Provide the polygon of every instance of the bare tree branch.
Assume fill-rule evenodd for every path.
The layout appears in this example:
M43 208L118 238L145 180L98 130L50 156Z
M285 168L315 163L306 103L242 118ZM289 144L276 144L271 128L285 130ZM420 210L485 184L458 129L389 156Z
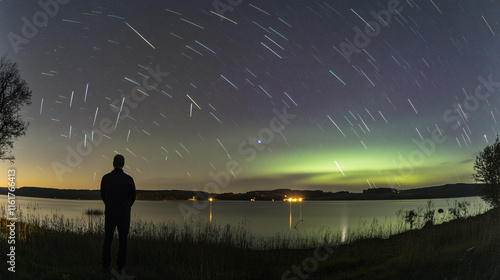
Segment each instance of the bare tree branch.
M27 84L20 76L16 63L11 62L7 60L6 56L0 57L0 159L4 161L8 160L12 163L15 158L12 153L13 145L14 141L25 134L29 123L24 121L18 111L25 105L30 105L32 93Z

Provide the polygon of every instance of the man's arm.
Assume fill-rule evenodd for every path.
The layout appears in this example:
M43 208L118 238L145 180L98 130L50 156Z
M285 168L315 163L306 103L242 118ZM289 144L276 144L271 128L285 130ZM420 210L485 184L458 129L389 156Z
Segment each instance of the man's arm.
M105 191L104 184L105 186L104 181L104 176L101 181L100 190L100 192L101 198L104 203L106 202L105 199Z
M130 206L132 206L134 204L136 197L136 189L135 184L133 178L131 178L131 184L132 188L131 197L131 202Z

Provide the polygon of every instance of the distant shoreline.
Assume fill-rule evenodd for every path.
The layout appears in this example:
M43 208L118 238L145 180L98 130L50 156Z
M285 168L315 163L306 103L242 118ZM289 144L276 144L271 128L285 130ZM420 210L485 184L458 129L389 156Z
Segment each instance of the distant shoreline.
M217 200L234 200L239 201L243 200L262 201L281 201L296 198L301 198L305 200L326 201L369 200L387 200L420 199L455 198L462 197L481 196L481 185L475 184L460 184L448 184L440 186L418 188L403 190L388 188L377 188L365 190L361 193L354 193L345 191L337 192L326 192L318 190L299 190L283 189L251 191L244 193L224 193L220 194L179 190L137 190L137 200L162 201L196 200L205 200L211 197ZM15 191L15 196L46 198L83 200L100 200L100 190L92 190L58 189L51 188L29 187L21 187ZM8 191L7 188L0 188L0 195L6 195Z

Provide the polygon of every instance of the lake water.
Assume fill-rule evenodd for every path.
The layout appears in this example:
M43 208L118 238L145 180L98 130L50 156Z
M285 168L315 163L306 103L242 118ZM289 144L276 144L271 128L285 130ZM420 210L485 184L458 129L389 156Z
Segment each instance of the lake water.
M341 234L343 239L352 232L368 230L373 223L374 219L378 220L378 225L387 228L392 227L393 231L403 225L403 218L396 215L398 210L425 209L428 200L385 200L363 201L304 201L300 202L268 201L222 201L214 200L211 204L207 201L205 207L197 208L193 201L136 201L132 208L132 221L149 221L156 224L172 222L181 223L184 219L180 209L188 209L200 211L191 215L191 219L209 223L211 214L213 223L228 224L235 226L244 224L247 230L258 235L268 236L291 231L311 233L317 233L327 229ZM99 200L76 200L54 199L23 197L16 197L16 203L24 216L31 215L38 215L43 218L47 214L50 218L55 213L62 214L66 218L85 218L83 212L90 208L104 210L104 204ZM448 209L455 206L455 202L471 202L469 209L474 215L489 208L479 197L466 197L467 198L433 199L433 210L443 209L445 214L436 214L438 221L444 221L450 219ZM0 205L7 205L7 196L0 194ZM299 222L301 214L303 221Z

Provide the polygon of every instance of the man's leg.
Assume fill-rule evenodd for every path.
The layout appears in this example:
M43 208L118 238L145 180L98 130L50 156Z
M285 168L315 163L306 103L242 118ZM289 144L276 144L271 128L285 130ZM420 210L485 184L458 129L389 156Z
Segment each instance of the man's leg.
M126 216L120 218L120 222L118 224L119 241L119 245L117 263L118 270L121 271L126 265L127 237L129 232L130 224L130 215L126 215Z
M103 247L102 260L103 269L108 270L111 264L111 245L115 228L116 226L116 218L109 216L105 215L105 235Z

